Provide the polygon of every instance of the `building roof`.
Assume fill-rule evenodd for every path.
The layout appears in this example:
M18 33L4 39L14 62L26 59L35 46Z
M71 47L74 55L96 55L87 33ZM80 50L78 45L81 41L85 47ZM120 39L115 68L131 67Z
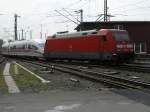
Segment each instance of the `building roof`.
M106 22L102 21L98 22L89 21L87 22L83 22L78 25L78 26L74 29L78 31L84 27L84 28L89 26L94 25L93 27L96 26L100 26L103 25L101 26L106 25L111 25L115 24L113 25L118 24L146 24L150 25L150 21L110 21Z

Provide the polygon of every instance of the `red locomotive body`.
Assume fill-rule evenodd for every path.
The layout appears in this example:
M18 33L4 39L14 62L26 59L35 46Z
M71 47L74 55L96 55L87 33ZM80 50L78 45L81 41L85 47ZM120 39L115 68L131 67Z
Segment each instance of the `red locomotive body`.
M102 29L98 31L94 30L74 33L69 33L57 34L53 36L48 37L45 45L44 54L47 60L48 59L68 59L95 60L103 60L101 61L108 60L129 60L134 55L133 50L133 46L130 41L128 35L127 31L123 30L107 29Z

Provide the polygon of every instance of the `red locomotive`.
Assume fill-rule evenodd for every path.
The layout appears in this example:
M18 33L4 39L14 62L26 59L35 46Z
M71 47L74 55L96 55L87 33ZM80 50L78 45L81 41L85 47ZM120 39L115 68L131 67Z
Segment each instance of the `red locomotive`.
M46 59L62 59L81 60L89 60L108 61L126 61L131 60L134 56L133 44L132 44L128 35L128 32L124 30L108 29L102 29L98 31L95 30L85 31L73 33L68 33L56 34L52 36L49 36L46 41L44 51L44 55Z

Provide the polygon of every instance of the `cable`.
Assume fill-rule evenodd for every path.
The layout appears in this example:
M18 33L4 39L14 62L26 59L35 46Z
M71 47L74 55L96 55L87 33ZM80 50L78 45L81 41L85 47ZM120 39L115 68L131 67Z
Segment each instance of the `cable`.
M69 20L78 25L78 23L69 18L63 14L56 10L55 11Z
M76 18L69 12L65 9L64 8L62 9L66 12L72 17L76 20L78 21L76 22L82 22L80 21Z

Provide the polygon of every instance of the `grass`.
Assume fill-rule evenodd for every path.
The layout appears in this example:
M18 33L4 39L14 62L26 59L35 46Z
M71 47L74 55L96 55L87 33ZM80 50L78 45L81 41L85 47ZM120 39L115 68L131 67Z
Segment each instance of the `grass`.
M7 92L8 93L7 85L6 84L4 79L3 72L5 66L3 65L4 66L0 65L0 92Z
M20 67L14 64L12 64L11 63L10 72L13 76L13 77L16 82L16 83L21 90L22 91L27 91L25 90L30 91L35 91L37 92L42 91L46 91L48 89L48 85L43 83L37 78L31 74ZM15 73L15 66L17 66L18 70L18 74Z

